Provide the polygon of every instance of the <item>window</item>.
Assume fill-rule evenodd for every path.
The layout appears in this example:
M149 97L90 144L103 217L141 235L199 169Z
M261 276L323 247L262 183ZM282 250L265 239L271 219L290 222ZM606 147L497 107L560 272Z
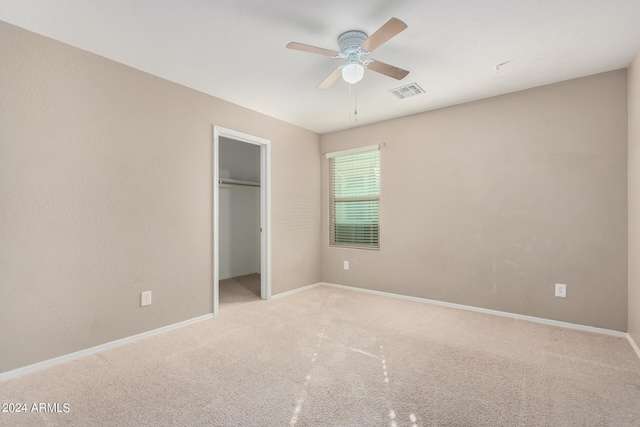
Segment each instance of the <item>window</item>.
M380 191L380 152L378 146L327 154L329 158L330 182L330 246L366 249L379 249L379 213Z

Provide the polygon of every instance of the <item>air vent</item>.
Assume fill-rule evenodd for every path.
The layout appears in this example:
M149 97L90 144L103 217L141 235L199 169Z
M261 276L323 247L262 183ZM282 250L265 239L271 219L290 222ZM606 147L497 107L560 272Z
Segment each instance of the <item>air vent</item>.
M393 94L399 98L399 99L403 99L407 98L424 93L425 91L416 83L412 83L407 85L394 89L388 91Z

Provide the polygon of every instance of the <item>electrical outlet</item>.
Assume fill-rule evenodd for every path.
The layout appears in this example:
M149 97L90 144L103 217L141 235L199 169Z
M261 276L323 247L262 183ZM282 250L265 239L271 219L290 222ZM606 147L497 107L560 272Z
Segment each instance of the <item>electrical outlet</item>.
M349 261L344 261L344 270L349 270L350 266L349 265Z
M152 292L150 291L146 291L141 293L141 307L151 305L152 301Z
M558 297L566 298L567 294L566 293L566 284L556 284L555 287L555 296Z

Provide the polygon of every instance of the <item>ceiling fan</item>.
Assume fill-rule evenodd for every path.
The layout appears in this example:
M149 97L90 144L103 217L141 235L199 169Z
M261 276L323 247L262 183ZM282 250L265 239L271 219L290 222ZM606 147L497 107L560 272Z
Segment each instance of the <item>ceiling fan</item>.
M372 59L365 59L372 51L406 29L407 25L402 21L396 18L392 18L369 37L364 32L357 30L352 30L345 32L338 37L339 52L295 42L288 43L286 48L343 59L346 63L338 67L317 86L318 89L328 89L341 75L346 82L352 84L356 83L363 78L365 68L393 78L399 80L408 75L409 71Z

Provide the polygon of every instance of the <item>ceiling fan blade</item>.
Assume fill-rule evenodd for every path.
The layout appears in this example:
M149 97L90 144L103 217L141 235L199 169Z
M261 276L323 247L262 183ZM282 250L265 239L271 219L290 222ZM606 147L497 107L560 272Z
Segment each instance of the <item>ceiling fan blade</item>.
M398 34L408 27L403 21L393 17L366 40L362 43L361 48L366 51L372 51Z
M329 88L342 74L342 70L343 66L341 66L337 68L324 79L317 87L317 89L322 90Z
M286 45L287 48L301 51L306 52L318 54L331 57L338 54L338 52L333 51L326 49L308 45L295 42L291 42Z
M400 80L407 76L409 73L409 71L378 61L372 60L368 63L366 68L382 74L386 75L395 79Z

